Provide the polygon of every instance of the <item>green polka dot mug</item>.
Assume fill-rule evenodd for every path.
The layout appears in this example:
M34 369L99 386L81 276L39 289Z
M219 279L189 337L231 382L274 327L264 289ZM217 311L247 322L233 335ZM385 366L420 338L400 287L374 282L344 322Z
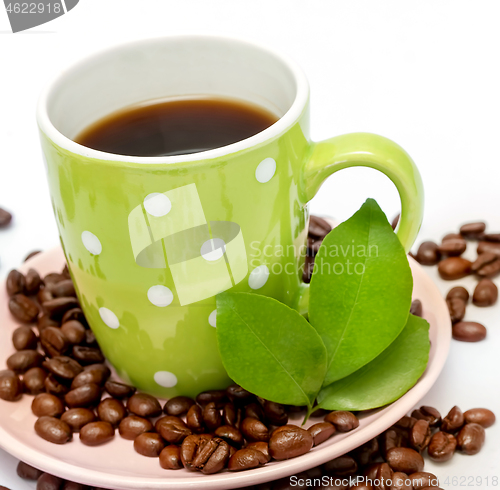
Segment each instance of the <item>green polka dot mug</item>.
M308 217L307 205L327 177L340 169L355 166L373 167L386 174L398 188L403 205L398 234L407 251L413 243L421 223L423 209L421 176L406 151L391 141L378 135L359 133L340 136L316 143L309 139L309 91L305 75L292 61L251 43L218 37L186 36L146 40L112 48L80 62L58 76L41 95L37 115L53 206L62 245L81 305L103 351L122 379L149 393L166 398L182 394L192 396L203 390L225 388L230 382L219 357L216 340L216 294L222 291L248 291L270 296L299 309L307 302L307 287L301 282ZM87 148L72 141L77 134L92 123L117 110L146 100L202 94L235 98L254 103L274 112L279 118L275 124L250 138L216 149L185 155L158 157L119 156Z

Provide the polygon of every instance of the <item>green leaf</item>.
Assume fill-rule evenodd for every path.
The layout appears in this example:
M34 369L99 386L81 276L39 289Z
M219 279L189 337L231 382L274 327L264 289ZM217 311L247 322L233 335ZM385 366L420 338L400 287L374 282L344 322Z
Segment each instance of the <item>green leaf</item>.
M219 349L223 364L230 377L248 391L264 398L278 403L302 406L311 406L321 388L326 370L326 350L320 337L316 331L299 313L274 299L250 293L222 293L217 296L217 337Z
M402 246L376 201L369 198L353 216L330 232L324 240L315 259L315 266L310 288L309 320L321 336L328 352L328 367L324 386L350 375L375 358L393 342L405 326L411 303L412 277L407 258Z
M410 314L405 328L393 343L380 355L374 360L356 372L322 389L318 396L318 407L330 410L366 410L380 407L388 404L398 399L414 386L425 370L428 362L430 347L428 322Z

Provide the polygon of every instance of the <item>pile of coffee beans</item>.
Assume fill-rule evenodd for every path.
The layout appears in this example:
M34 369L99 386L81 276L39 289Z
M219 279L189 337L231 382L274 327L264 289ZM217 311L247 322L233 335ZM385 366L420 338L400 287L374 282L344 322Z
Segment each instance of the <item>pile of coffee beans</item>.
M336 433L355 429L360 423L350 412L333 412L327 415L324 422L317 423L307 430L288 423L290 411L302 411L305 407L289 407L259 398L235 384L226 389L200 393L196 398L176 397L162 405L154 396L136 392L135 388L113 380L102 353L80 307L66 266L61 273L51 273L42 278L33 268L24 274L16 270L10 272L6 282L10 312L22 324L13 332L12 341L16 352L7 359L7 369L0 372L0 399L15 402L26 394L34 396L31 407L37 419L34 426L36 434L47 441L56 444L67 444L77 434L82 443L89 446L101 445L113 439L117 430L122 438L133 441L134 450L143 456L159 458L159 463L163 468L172 470L183 468L208 474L223 470L238 471L262 466L272 460L285 460L304 454Z
M478 454L485 441L485 429L494 424L495 416L489 409L477 408L463 412L455 405L444 418L435 407L423 406L403 418L383 433L349 453L336 458L320 466L299 474L276 481L246 488L250 490L290 490L294 488L310 489L407 490L439 490L439 481L436 475L424 471L424 455L437 462L448 462L457 450L468 455ZM171 444L160 450L161 443L159 435L153 432L143 432L140 447L149 456L160 454L160 464L164 467L208 468L210 474L214 468L221 467L229 449L232 454L227 465L229 470L235 471L261 466L273 457L287 459L291 455L288 440L293 439L297 455L301 453L300 447L320 443L335 432L346 432L356 427L358 422L355 416L348 412L332 412L325 417L325 422L319 423L308 431L289 432L287 424L274 429L268 441L254 441L241 448L243 439L237 436L235 431L224 429L219 438L206 434L186 436L181 446ZM20 478L38 480L37 490L97 490L49 475L20 462L17 471ZM192 400L179 397L168 402L165 411L180 414L198 405ZM171 438L185 431L185 427L170 424L168 417L163 417L164 431L167 426L176 427L168 433ZM265 428L249 428L261 438ZM239 389L232 387L232 393L244 393Z
M498 289L492 278L500 273L500 233L487 233L485 222L475 222L462 225L457 233L450 233L444 236L440 244L430 241L425 241L420 245L414 258L422 265L432 266L437 265L440 276L445 280L457 280L474 274L479 280L472 294L472 304L481 307L493 306L498 300ZM487 332L485 326L477 322L469 321L464 321L466 310L470 295L464 287L460 286L451 289L446 296L446 300L453 325L452 329L453 337L457 340L469 342L475 342L485 339ZM473 262L462 257L469 242L477 241L477 258Z

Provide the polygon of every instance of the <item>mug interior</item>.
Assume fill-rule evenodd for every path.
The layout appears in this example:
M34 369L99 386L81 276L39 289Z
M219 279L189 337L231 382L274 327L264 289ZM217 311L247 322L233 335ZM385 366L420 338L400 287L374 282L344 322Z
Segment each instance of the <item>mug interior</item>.
M223 96L239 99L256 104L272 112L281 119L271 127L274 131L290 121L283 121L283 116L298 117L301 107L291 112L292 106L305 105L307 97L307 84L299 91L302 74L292 63L272 52L247 42L215 37L187 36L146 40L116 47L88 58L62 73L42 96L39 108L39 121L42 131L57 133L57 138L50 134L51 139L73 139L84 129L101 118L122 108L150 100L177 97L203 95Z

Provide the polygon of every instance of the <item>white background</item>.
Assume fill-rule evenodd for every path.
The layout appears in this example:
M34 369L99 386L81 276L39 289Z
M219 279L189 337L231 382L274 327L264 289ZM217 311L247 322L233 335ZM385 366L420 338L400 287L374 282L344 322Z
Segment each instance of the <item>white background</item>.
M0 206L10 209L16 217L10 229L0 231L0 279L33 249L47 249L59 243L40 154L34 113L37 96L44 82L59 69L92 52L109 45L145 37L192 33L210 33L236 36L258 42L291 55L301 64L310 79L312 135L315 140L353 131L372 131L395 140L411 154L422 172L426 194L426 213L419 240L436 239L468 220L485 219L492 231L500 231L500 156L497 148L500 134L500 28L500 4L496 1L377 0L84 0L67 15L25 33L11 34L7 16L0 4ZM481 405L500 412L500 343L499 306L485 309L469 307L466 318L483 322L488 328L488 339L478 344L467 344L453 341L450 356L441 377L424 401L446 413L455 403L465 409ZM352 169L337 174L324 185L310 207L313 213L331 215L340 220L348 218L368 196L376 198L391 219L399 211L399 200L394 186L374 170ZM454 488L443 480L450 476L500 476L500 422L494 427L487 430L487 442L479 456L456 455L451 462L439 465L428 462L425 468L441 476L443 488ZM35 487L15 477L15 460L0 452L0 483L16 490L31 489ZM428 269L445 293L452 285L438 279L434 269ZM470 279L459 282L471 287L475 281Z

